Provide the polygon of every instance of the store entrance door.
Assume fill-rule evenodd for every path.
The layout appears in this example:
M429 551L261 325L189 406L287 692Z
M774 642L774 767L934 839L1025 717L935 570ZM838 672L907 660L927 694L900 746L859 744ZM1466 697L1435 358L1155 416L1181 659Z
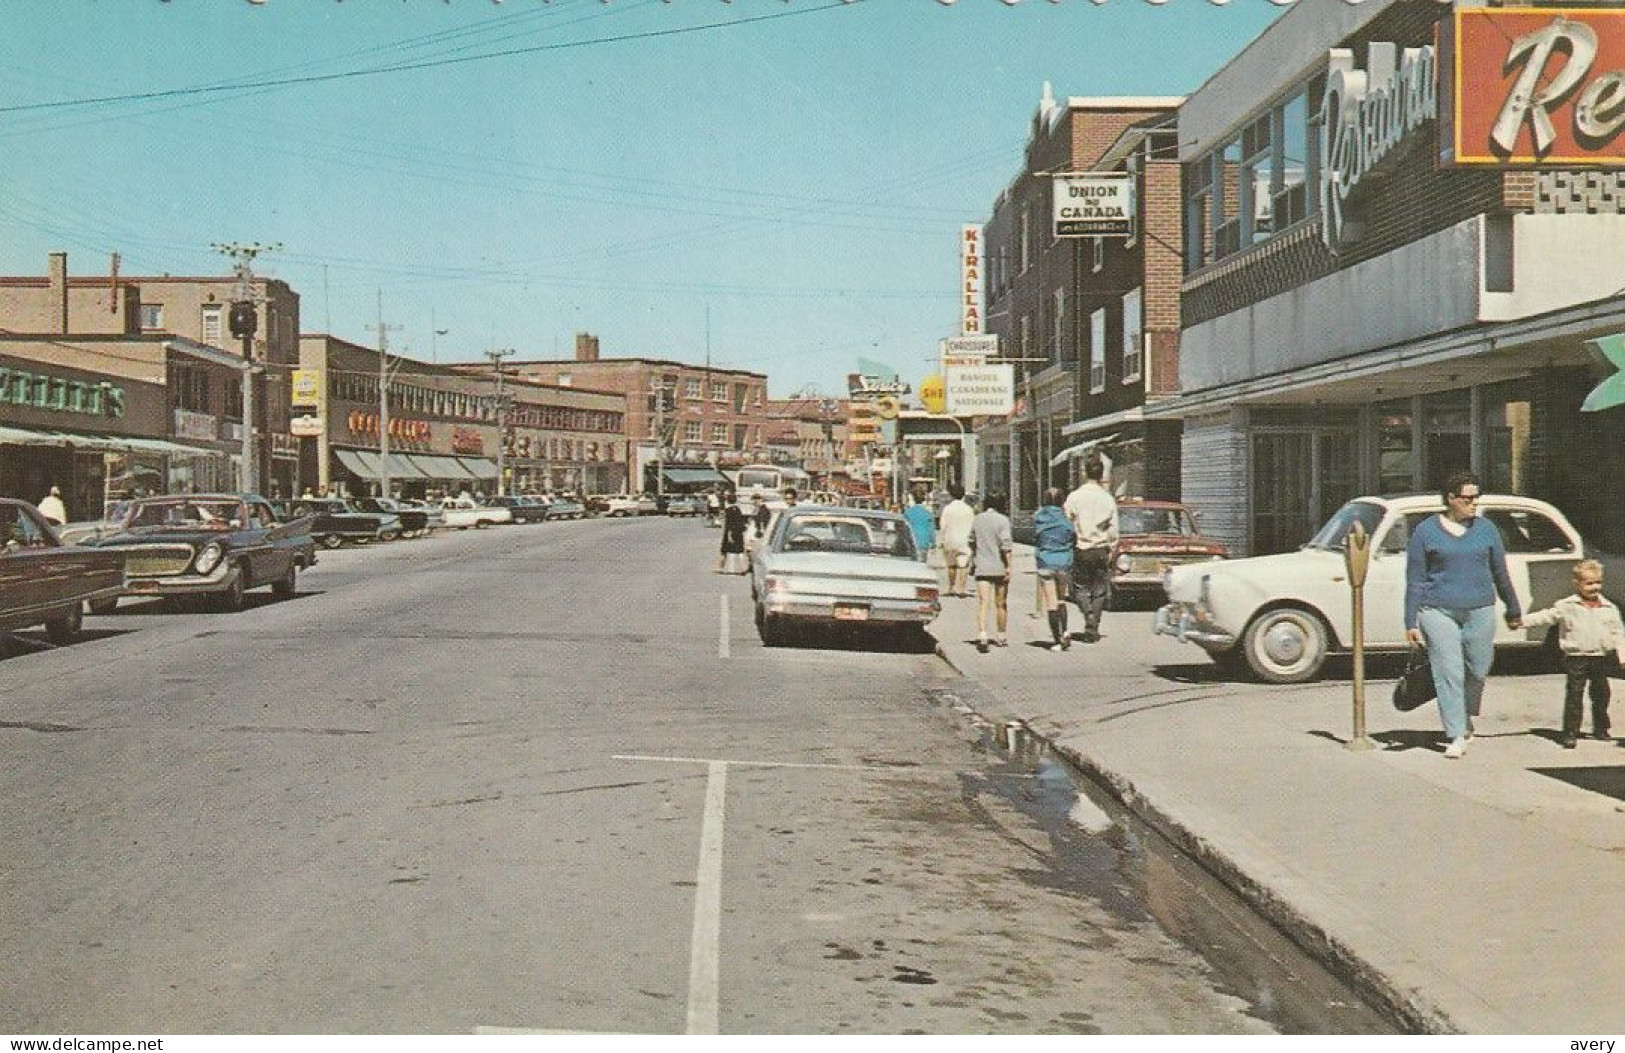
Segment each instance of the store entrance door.
M1291 551L1304 544L1337 509L1357 494L1357 436L1352 429L1295 429L1254 433L1251 445L1252 508L1250 553L1256 555Z

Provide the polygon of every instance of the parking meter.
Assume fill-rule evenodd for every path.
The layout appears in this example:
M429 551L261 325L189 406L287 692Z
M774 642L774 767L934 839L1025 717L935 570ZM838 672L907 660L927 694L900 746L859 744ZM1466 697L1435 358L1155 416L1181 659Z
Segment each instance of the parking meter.
M1370 538L1362 524L1357 521L1345 539L1345 558L1351 590L1352 614L1353 700L1353 729L1348 748L1357 750L1370 749L1373 744L1367 736L1365 719L1363 587L1366 580L1370 557Z

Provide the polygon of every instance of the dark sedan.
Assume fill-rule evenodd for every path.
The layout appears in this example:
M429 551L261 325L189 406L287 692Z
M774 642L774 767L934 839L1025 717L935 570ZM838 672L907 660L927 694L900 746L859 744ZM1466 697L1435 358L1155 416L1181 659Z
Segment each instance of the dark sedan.
M35 507L18 500L0 498L0 632L9 632L44 624L48 638L58 644L69 642L79 631L85 603L115 602L124 587L124 554L63 544Z
M487 506L507 508L511 512L514 523L532 523L544 521L547 517L547 505L530 497L509 495L493 497L487 501Z
M172 495L138 501L122 533L85 543L87 548L119 551L126 556L127 596L209 596L227 611L243 607L245 591L268 585L274 597L287 598L295 594L297 574L316 563L315 548L306 517L290 522L280 522L266 499L254 494ZM92 603L95 614L113 608L116 598Z
M430 516L427 509L408 506L394 499L373 497L359 497L350 499L350 505L358 511L384 516L391 515L396 516L400 523L400 536L409 538L428 534L430 527Z
M399 536L402 526L400 518L393 513L360 511L344 499L328 497L306 497L277 503L276 508L282 519L290 521L305 517L310 517L309 533L324 547L335 550L346 542L359 543L392 540Z

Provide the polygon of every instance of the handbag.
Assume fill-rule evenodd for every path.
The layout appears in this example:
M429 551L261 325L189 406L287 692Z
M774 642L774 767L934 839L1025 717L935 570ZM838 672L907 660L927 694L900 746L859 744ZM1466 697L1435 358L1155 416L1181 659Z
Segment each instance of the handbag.
M1436 697L1436 689L1426 648L1415 647L1410 650L1405 670L1395 685L1393 696L1393 703L1396 709L1402 712L1410 712Z

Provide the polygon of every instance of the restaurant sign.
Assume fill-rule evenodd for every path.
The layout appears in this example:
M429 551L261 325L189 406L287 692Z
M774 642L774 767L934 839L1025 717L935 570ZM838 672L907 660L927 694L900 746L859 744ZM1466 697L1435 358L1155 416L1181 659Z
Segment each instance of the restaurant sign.
M1585 8L1456 8L1442 25L1440 35L1442 84L1440 152L1444 162L1465 165L1625 166L1625 10Z

